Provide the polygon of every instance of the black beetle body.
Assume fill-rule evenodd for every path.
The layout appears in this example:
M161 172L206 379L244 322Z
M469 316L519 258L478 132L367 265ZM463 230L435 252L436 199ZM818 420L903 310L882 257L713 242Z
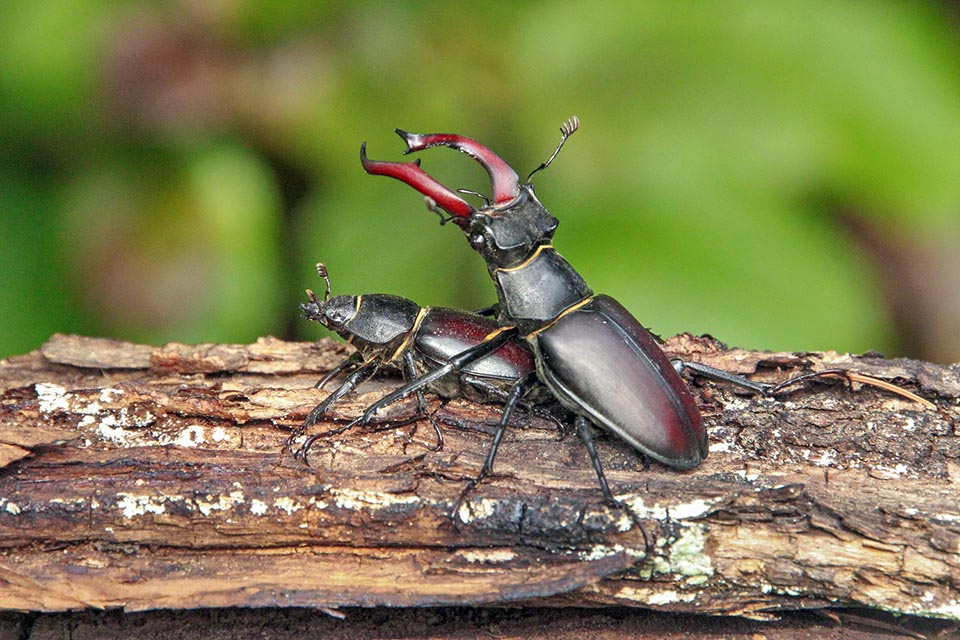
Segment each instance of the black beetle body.
M614 433L643 453L669 466L686 469L697 467L707 454L707 438L695 402L671 363L650 334L615 300L603 294L590 298L573 312L564 314L546 331L535 332L528 338L534 349L539 377L562 404L596 424Z
M421 307L409 299L387 294L330 296L330 286L325 266L317 264L318 271L328 284L323 301L308 290L311 301L300 305L305 318L316 321L344 338L358 350L317 384L320 388L333 377L347 370L352 370L344 383L311 412L304 423L288 440L288 445L319 419L332 404L381 369L400 371L407 380L413 380L446 364L449 358L478 345L501 330L496 320L458 309ZM524 342L515 339L505 343L486 357L471 363L460 370L434 380L426 387L445 398L464 397L476 402L509 401L509 392L519 380L531 376L535 369L533 354ZM423 397L419 396L421 412L428 415ZM304 455L314 440L310 439L301 451ZM438 439L442 444L442 434L435 423Z
M550 244L558 223L536 197L529 183L521 185L517 174L495 154L473 140L452 134L411 134L397 130L407 144L407 153L443 144L466 152L479 161L490 173L495 202L477 210L431 178L415 163L376 162L367 160L363 146L360 157L367 173L394 177L409 184L428 197L428 205L446 210L452 221L463 229L471 246L483 256L498 293L500 324L514 328L534 350L538 378L562 404L578 415L578 431L587 438L586 420L615 433L640 451L670 466L686 469L696 467L707 455L707 437L698 408L685 384L653 336L616 301L606 296L595 296L580 275ZM578 125L575 119L564 124L562 144ZM453 366L483 355L478 347L472 354L463 354ZM407 393L428 382L430 376L391 395ZM597 460L593 460L606 496L611 498ZM367 413L371 416L379 407L375 404Z

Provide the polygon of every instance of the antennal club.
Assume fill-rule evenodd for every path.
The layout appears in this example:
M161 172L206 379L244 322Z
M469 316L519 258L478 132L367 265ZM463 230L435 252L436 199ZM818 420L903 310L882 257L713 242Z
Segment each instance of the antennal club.
M526 178L525 182L529 183L533 175L538 172L547 168L552 162L558 154L568 138L579 128L580 124L578 117L574 114L562 124L560 128L562 136L561 140L552 154L547 160L532 171Z
M328 301L330 297L331 291L331 284L326 266L322 263L316 263L316 269L321 278L324 280L326 288L324 296L324 302ZM312 301L316 302L315 300Z

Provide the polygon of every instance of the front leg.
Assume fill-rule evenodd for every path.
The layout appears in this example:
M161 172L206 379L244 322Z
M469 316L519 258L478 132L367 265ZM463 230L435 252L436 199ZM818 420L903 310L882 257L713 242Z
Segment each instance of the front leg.
M380 362L378 356L373 356L357 366L357 367L344 381L341 385L310 412L304 421L287 439L283 449L292 451L293 441L302 435L324 415L333 403L352 391L360 384L374 375L380 367ZM303 447L294 455L306 460L307 451L317 437L312 437L305 442Z

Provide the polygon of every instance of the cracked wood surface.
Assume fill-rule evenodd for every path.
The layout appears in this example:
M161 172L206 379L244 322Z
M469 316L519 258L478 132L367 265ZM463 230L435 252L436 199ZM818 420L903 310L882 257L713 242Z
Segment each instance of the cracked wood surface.
M157 348L102 339L55 335L41 350L0 362L0 608L47 611L120 606L130 610L224 606L405 606L523 602L570 606L622 604L667 610L761 615L779 609L858 604L904 613L960 619L960 367L828 353L789 354L728 350L710 339L681 335L666 342L669 353L765 380L781 380L806 368L847 368L901 384L938 404L936 412L876 389L819 383L773 400L746 396L721 383L693 382L710 437L710 457L696 470L680 473L652 462L647 469L629 447L612 437L598 436L598 447L614 491L630 512L603 504L583 445L548 420L521 415L505 439L493 475L466 499L455 527L445 515L467 480L480 470L499 407L429 398L444 427L446 447L434 452L435 434L410 403L396 406L377 428L354 429L318 443L308 467L280 450L290 431L325 394L312 385L350 349L336 342L292 343L266 338L251 345L168 345ZM325 431L350 419L397 381L377 380L334 407ZM652 557L646 557L637 518L653 543Z

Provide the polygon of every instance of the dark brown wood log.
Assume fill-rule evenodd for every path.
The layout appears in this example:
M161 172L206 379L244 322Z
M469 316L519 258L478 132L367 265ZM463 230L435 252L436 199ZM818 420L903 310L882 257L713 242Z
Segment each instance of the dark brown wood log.
M109 340L57 335L38 351L0 362L0 609L43 611L119 606L129 611L162 608L297 606L315 607L531 603L561 606L628 605L664 610L762 616L773 610L855 604L915 615L960 619L960 367L832 353L765 353L729 350L710 339L681 335L666 342L670 353L766 380L780 380L804 370L840 367L896 382L936 403L936 411L876 388L816 383L775 399L749 397L725 384L692 383L710 433L710 457L691 473L643 463L627 445L598 435L598 448L623 509L603 504L590 463L576 436L564 437L550 420L522 415L503 443L494 474L466 499L454 524L445 513L483 461L499 407L430 399L437 418L446 424L444 450L432 451L436 436L411 403L395 406L383 424L349 431L318 442L308 467L282 450L284 440L325 393L312 388L318 377L345 356L348 348L335 342L291 343L265 338L252 345L172 345L156 348ZM323 431L345 423L396 381L378 380L335 407ZM639 522L654 545L649 558Z

